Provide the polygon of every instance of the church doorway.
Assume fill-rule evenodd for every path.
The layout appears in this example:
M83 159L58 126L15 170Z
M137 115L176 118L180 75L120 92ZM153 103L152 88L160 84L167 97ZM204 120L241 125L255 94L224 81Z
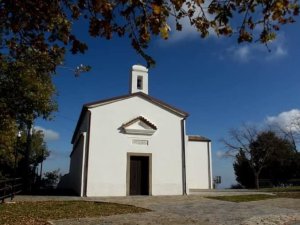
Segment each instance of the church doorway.
M150 195L149 191L150 165L150 156L132 155L129 157L130 163L129 161L130 166L129 179L129 195Z

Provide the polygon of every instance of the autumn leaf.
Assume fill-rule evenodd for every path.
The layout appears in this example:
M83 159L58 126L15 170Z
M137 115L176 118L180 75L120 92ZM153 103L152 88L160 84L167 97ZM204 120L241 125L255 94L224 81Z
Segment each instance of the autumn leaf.
M168 39L169 35L170 27L166 24L164 24L160 29L160 34L163 39Z
M154 14L158 14L157 15L161 14L161 6L158 5L154 3L153 2L152 7Z

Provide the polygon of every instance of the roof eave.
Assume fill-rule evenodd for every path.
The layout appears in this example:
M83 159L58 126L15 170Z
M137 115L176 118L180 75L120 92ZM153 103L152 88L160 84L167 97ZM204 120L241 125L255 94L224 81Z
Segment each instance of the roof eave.
M208 138L202 136L194 135L188 135L188 141L197 142L210 142L212 141Z
M84 105L84 107L90 108L97 107L97 105L99 105L103 104L120 100L129 98L134 96L138 96L143 98L149 101L150 102L152 102L157 105L161 106L165 109L181 117L183 117L185 118L189 116L190 115L186 112L170 105L160 100L146 94L142 92L136 92L136 93L124 95L112 98L110 98L98 101L91 102Z
M101 104L108 103L113 101L117 101L135 96L138 96L143 98L154 104L158 105L172 113L183 118L187 118L189 115L188 113L174 107L162 101L141 92L136 92L136 93L124 95L112 98L105 99L100 101L96 101L84 104L81 111L80 116L75 129L74 133L72 137L71 144L73 144L79 128L82 121L86 112L90 108L96 107Z
M85 106L85 104L82 108L79 119L77 122L77 124L71 140L71 144L74 144L75 138L78 132L78 130L81 124L83 119L84 119L85 114L88 110L88 107Z

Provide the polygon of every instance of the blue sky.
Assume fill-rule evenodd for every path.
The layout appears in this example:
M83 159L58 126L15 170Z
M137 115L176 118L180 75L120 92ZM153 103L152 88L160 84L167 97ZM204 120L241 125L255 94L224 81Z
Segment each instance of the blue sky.
M180 33L171 33L170 39L166 41L158 39L153 40L147 52L156 59L156 67L149 70L149 94L181 109L190 113L187 123L187 133L202 135L212 139L213 174L222 176L222 187L227 187L235 182L232 166L233 159L220 157L225 149L219 139L226 137L230 128L238 128L244 123L264 124L271 116L273 120L286 121L295 110L300 109L300 77L299 71L300 59L299 24L295 23L286 27L279 32L277 40L270 44L270 54L265 46L258 44L237 44L236 37L228 38L219 38L212 36L206 39L202 39L188 27ZM36 124L40 129L44 129L48 146L52 153L45 163L45 170L53 170L59 168L63 174L69 171L69 157L72 147L70 142L83 104L89 102L128 93L129 81L129 72L132 65L137 64L145 65L144 61L131 47L128 39L116 38L110 41L88 37L86 27L80 25L75 32L80 38L88 43L89 47L88 52L82 55L67 54L65 67L74 68L81 63L93 66L91 71L76 78L71 70L64 68L60 68L54 78L58 93L57 99L59 106L59 110L52 121L37 120Z

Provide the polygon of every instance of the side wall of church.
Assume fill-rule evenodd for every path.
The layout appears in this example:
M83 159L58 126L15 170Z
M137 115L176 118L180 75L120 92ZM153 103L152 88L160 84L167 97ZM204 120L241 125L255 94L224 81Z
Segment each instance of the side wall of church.
M80 135L77 141L74 145L74 149L72 154L71 157L70 163L69 178L70 185L69 185L75 192L81 196L82 196L82 188L83 172L82 170L84 162L84 152L86 135L85 134Z
M211 154L211 142L187 141L186 155L186 167L187 187L187 191L189 194L190 189L209 189L212 187L212 183Z
M75 137L75 140L73 144L73 148L72 152L70 156L70 164L68 178L68 185L67 187L72 189L78 194L81 196L83 195L83 187L84 177L83 170L85 159L85 152L87 135L89 123L89 115L90 114L86 113Z
M182 160L181 156L182 152L181 127L180 122L182 118L137 96L128 99L97 107L91 109L91 121L89 151L87 186L87 196L124 196L128 194L128 154L134 154L141 155L146 154L151 156L150 175L151 179L150 182L152 195L182 195ZM158 127L153 135L131 135L122 133L121 125L139 116L142 116Z

